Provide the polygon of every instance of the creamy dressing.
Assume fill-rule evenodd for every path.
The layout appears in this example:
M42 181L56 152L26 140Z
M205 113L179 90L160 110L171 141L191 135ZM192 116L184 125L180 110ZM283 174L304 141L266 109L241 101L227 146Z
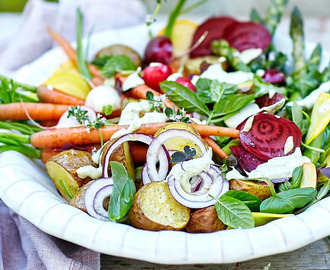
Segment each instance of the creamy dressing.
M148 65L151 67L158 67L162 65L162 63L156 62L152 62Z
M308 96L301 100L297 101L297 104L302 107L304 107L308 109L312 109L319 95L319 94L330 91L330 81L329 81L322 83L319 87L311 92ZM286 105L288 106L292 106L294 102L290 102Z
M256 75L260 77L263 77L265 74L265 70L261 69L259 69L256 71Z
M262 49L258 48L252 48L243 51L239 53L239 58L246 64L250 63L250 62L258 57L262 54Z
M297 167L301 166L305 163L311 162L310 159L302 155L300 148L296 148L295 152L291 155L280 157L276 157L271 159L265 163L259 165L256 169L249 173L247 171L248 179L268 178L271 179L284 178L288 178L292 177L293 170ZM233 171L228 172L226 176L227 180L236 179L247 179L243 176L236 170L231 170Z
M265 111L269 113L273 114L284 106L285 102L285 98L284 98L279 101L269 106L264 107L259 110L261 111Z
M203 172L207 172L210 168L210 165L214 163L212 159L212 150L210 147L207 152L200 158L197 158L174 165L169 174L173 176L174 178L180 182L182 188L185 192L190 194L191 192L191 186L190 179L193 177L198 175Z
M246 106L239 111L237 113L230 117L225 120L225 124L230 128L235 128L248 117L257 113L258 111L259 113L259 106L255 103L251 103Z
M268 94L269 95L269 99L272 99L276 93L276 91L274 90L270 90Z
M248 132L252 127L253 122L254 118L254 114L253 116L249 117L245 124L243 129L242 132Z
M142 100L139 102L134 102L128 103L122 112L118 125L130 125L127 129L124 128L114 133L111 139L120 137L120 136L131 133L140 128L142 124L164 122L168 119L165 113L153 112L149 112L152 108L151 104L146 100ZM140 118L140 113L142 113L145 112L144 116Z
M112 87L110 86L103 85L96 87L90 91L86 98L85 105L88 106L97 112L99 112L103 113L103 108L106 106L111 105L113 110L119 109L121 106L121 100L120 96L116 90Z
M68 111L66 111L61 117L59 120L57 126L56 124L56 128L62 128L77 127L85 125L83 124L85 123L81 124L77 121L76 117L70 116L71 117L67 117L68 115ZM84 106L80 106L83 110L87 110L87 115L90 120L93 121L96 119L96 114L91 108Z
M286 141L284 147L284 154L287 155L294 147L293 136L289 136Z
M222 82L234 84L240 84L247 81L252 80L253 80L254 76L254 74L249 72L238 71L232 72L228 72L224 71L221 64L217 63L218 64L213 64L208 67L200 76L196 76L196 75L193 77L192 82L195 86L199 78L205 78L213 80L216 79Z
M124 82L122 86L122 91L124 92L130 89L138 86L139 85L145 84L145 82L139 75L139 74L141 71L141 67L138 67L136 71L129 75Z
M182 77L182 74L180 73L175 73L171 74L166 80L169 81L176 81L178 78Z
M78 177L83 179L87 177L89 177L93 179L98 179L102 177L102 167L101 165L98 167L97 168L90 165L85 166L81 167L76 170Z

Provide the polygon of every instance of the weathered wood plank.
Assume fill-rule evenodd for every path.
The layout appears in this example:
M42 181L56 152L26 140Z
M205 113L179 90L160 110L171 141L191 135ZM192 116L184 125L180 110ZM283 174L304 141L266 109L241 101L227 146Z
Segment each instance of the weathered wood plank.
M330 245L327 239L322 239L296 251L291 252L278 255L275 255L244 262L240 264L216 265L162 265L151 263L128 259L104 255L101 256L101 270L118 269L136 269L179 270L195 269L198 270L202 269L209 270L213 269L222 270L255 270L259 269L262 270L266 265L271 264L270 270L317 270L330 269Z

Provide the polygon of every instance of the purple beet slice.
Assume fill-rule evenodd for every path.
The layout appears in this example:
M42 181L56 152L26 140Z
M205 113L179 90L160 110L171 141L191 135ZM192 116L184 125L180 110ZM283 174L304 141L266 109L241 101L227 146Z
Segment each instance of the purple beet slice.
M223 38L229 42L230 46L235 48L240 51L241 51L253 48L260 48L263 50L265 50L271 42L272 38L271 34L269 32L262 24L253 22L237 22L228 26L223 34Z
M283 85L285 82L285 75L281 72L275 69L268 69L264 71L266 72L265 73L262 77L263 81L267 83L278 84Z
M210 18L200 25L197 29L194 35L191 46L193 46L207 30L208 33L203 42L198 46L190 53L190 57L194 58L195 57L207 56L212 54L211 49L211 45L212 41L216 40L221 39L226 28L237 21L234 18L226 16L219 16Z
M254 170L261 164L266 162L253 155L247 151L241 146L232 146L230 147L229 147L232 153L236 158L238 163L239 163L240 167L246 171L250 172Z
M270 99L269 94L267 94L258 98L255 101L257 105L261 108L265 107L270 106L278 102L284 98L285 98L283 94L279 93L275 93L273 97L271 97Z
M251 127L247 132L243 131L247 119L240 124L237 128L241 131L239 136L242 146L249 152L260 159L267 161L272 158L282 156L288 155L294 152L296 148L300 146L302 133L298 127L290 120L266 113L260 113L255 115ZM287 139L292 135L293 143L293 147L290 152L284 154L284 149Z

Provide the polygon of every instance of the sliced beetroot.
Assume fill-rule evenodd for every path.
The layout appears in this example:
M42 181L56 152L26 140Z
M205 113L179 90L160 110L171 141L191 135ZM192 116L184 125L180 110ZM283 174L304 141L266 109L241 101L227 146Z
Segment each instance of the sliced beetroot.
M249 152L260 159L267 161L272 158L282 156L288 155L294 152L296 148L300 146L302 133L298 127L290 120L266 113L260 113L256 115L255 114L251 127L248 131L243 131L247 119L240 124L237 128L241 131L239 136L242 146ZM285 144L290 136L292 136L293 146L289 152L285 154L284 151Z
M235 48L241 51L252 48L260 48L263 50L265 50L271 42L272 38L271 34L269 32L262 24L253 22L237 22L228 26L223 34L223 38L229 42L230 46Z
M226 16L218 16L210 18L200 25L197 29L194 35L192 42L192 47L198 41L203 34L207 31L207 34L203 42L192 51L191 50L190 56L191 58L211 55L211 44L213 40L221 39L226 28L237 21L234 18Z
M284 98L285 98L283 94L279 93L275 93L271 98L269 94L267 94L256 99L255 101L258 105L261 108L269 106L274 104L278 102Z
M285 75L281 72L275 69L269 69L265 70L265 74L262 77L263 81L268 83L277 84L284 84L285 82Z
M261 164L266 162L253 155L247 151L241 146L232 146L230 147L229 147L232 153L236 158L241 168L245 170L246 171L250 172L254 170Z

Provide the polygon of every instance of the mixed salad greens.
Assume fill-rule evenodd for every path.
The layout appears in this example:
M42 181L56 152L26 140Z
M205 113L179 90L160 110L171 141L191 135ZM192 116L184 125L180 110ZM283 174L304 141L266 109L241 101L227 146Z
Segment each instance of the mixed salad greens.
M287 56L275 47L273 38L286 4L287 0L271 0L265 16L252 9L249 22L242 22L227 16L211 17L198 26L194 21L178 19L179 16L205 2L188 7L185 0L179 0L164 29L147 44L143 59L133 48L119 44L102 49L91 63L86 60L89 45L84 49L82 41L83 14L77 9L77 51L57 33L48 28L49 35L64 49L70 61L63 63L48 80L37 87L28 86L0 76L0 152L14 150L33 158L40 158L45 164L48 174L62 196L74 206L101 220L128 223L135 227L148 230L185 230L192 233L216 231L231 228L249 228L262 225L272 220L298 214L330 194L330 65L321 71L322 48L319 43L307 59L305 53L303 19L297 7L291 13L290 35L293 46L291 65ZM147 25L152 24L161 6L159 1L156 10L147 20Z

